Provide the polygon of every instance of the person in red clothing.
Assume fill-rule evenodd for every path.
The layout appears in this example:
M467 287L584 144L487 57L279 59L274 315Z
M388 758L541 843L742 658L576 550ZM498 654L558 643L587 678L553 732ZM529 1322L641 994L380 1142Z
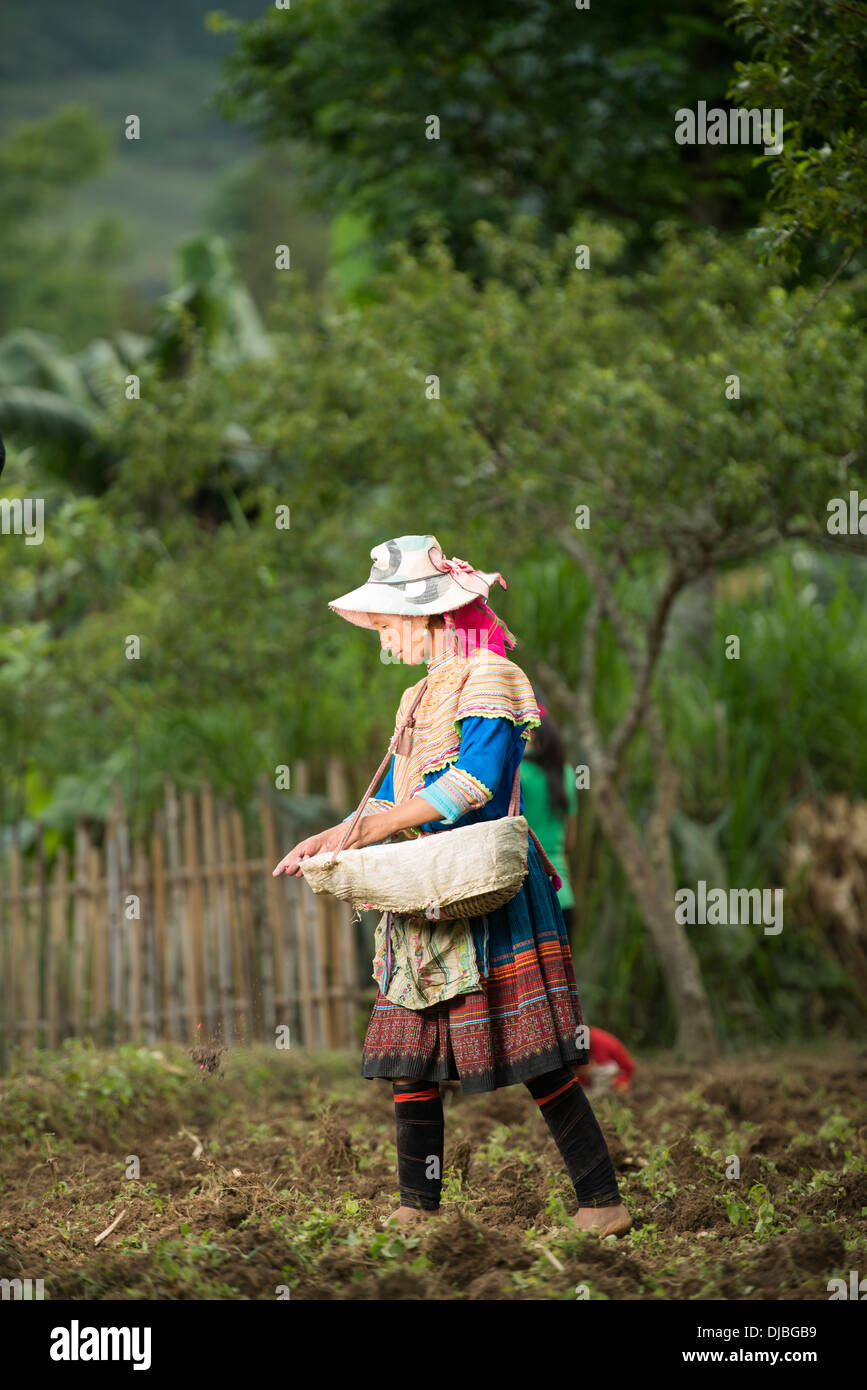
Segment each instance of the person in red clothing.
M627 1092L636 1065L623 1043L612 1034L598 1028L589 1027L589 1063L575 1067L578 1078L584 1088L596 1091L611 1089Z

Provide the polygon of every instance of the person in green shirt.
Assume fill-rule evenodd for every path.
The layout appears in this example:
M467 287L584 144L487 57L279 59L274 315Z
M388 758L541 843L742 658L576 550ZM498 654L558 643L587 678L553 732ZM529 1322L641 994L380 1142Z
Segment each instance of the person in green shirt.
M574 916L574 897L570 881L567 856L573 845L577 827L577 795L574 772L567 758L560 731L544 706L539 705L543 723L531 731L531 737L521 765L521 782L524 800L524 813L530 826L538 837L562 880L558 895L567 929L571 934Z

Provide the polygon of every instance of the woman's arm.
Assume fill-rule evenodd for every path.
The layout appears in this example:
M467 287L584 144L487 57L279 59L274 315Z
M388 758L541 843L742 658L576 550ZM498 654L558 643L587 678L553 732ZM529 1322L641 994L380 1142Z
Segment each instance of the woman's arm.
M377 843L399 832L441 818L432 808L430 802L417 796L396 807L372 814L364 815L360 818L344 848L360 848ZM336 849L347 829L344 821L297 844L280 862L272 872L272 877L284 872L291 875L300 875L300 859Z

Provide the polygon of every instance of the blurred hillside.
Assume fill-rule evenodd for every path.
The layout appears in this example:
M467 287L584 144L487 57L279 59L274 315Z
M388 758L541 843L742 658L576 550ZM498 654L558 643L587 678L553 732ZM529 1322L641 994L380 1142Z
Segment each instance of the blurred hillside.
M291 238L299 266L316 278L322 273L323 221L299 206L298 182L290 156L259 157L250 136L215 111L213 101L222 61L234 44L229 36L207 28L206 17L214 7L205 0L155 0L143 8L110 0L83 0L74 7L57 0L40 0L40 4L6 8L0 23L0 142L20 123L44 119L65 105L85 106L105 130L111 151L104 168L75 190L53 216L52 225L59 233L74 235L102 215L118 220L124 234L124 277L128 291L150 303L170 285L173 253L180 240L205 228L227 234L254 295L267 295L261 274L262 248ZM244 20L260 14L263 0L233 0L227 12ZM141 139L135 143L124 139L124 120L132 113L141 119Z

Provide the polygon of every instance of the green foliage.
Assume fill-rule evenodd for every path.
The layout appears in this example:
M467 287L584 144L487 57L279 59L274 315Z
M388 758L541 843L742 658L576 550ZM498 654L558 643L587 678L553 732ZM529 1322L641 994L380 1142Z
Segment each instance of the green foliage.
M585 543L601 557L619 555L615 589L636 627L646 622L668 562L711 572L761 555L789 534L826 541L827 499L858 481L865 343L845 300L828 296L785 351L780 342L808 296L785 288L738 244L661 234L655 274L626 275L617 231L601 225L590 238L599 255L589 274L572 270L571 235L546 254L525 222L511 235L479 229L504 277L475 286L436 240L418 257L396 247L394 272L366 309L286 284L274 305L275 330L267 342L208 241L188 250L186 292L175 301L172 353L140 359L141 399L103 398L80 363L75 378L92 399L105 468L95 497L48 477L34 450L10 454L16 494L44 496L51 521L40 548L13 541L0 550L5 636L0 637L0 714L10 735L1 784L7 820L27 815L27 775L40 768L40 819L66 837L83 809L100 816L118 776L138 830L160 802L166 768L181 787L207 779L245 799L258 780L300 757L320 764L340 746L360 794L388 737L407 671L381 663L375 642L328 612L326 600L354 584L375 540L429 527L452 552L496 569L508 535L510 589L495 604L521 641L516 657L531 675L542 658L575 683L590 589L565 549L578 503L592 508ZM676 609L658 680L685 789L676 846L684 871L715 862L740 886L775 879L795 779L856 792L867 770L845 739L864 724L859 691L866 639L857 565L829 561L814 572L780 558L741 601L697 587L698 607ZM613 853L596 836L577 946L593 1018L662 1045L672 1022L657 963ZM785 933L781 944L745 929L698 938L704 969L738 979L738 1018L718 1003L723 1030L769 1023L780 1032L802 1028L807 993L814 991L806 1026L819 1029L850 988L808 933ZM597 717L607 732L626 712L632 677L607 630L598 654ZM626 795L640 823L653 785L649 749L641 737L632 750ZM39 341L13 360L74 399L66 367ZM724 637L741 635L741 662L724 660ZM426 377L440 371L440 400L426 399ZM740 400L725 398L729 372L740 375ZM141 638L140 659L127 659L128 636ZM277 507L289 508L290 528L276 529ZM574 762L588 761L568 729Z
M329 265L329 244L322 216L300 205L299 176L296 170L297 154L280 146L259 150L225 169L212 189L206 213L207 225L225 239L231 250L242 280L259 307L265 309L271 304L285 275L304 276L313 291L321 285ZM275 247L286 243L291 251L291 272L275 269Z
M739 1224L749 1228L754 1236L760 1240L773 1235L786 1228L786 1223L780 1219L766 1188L763 1184L752 1184L745 1197L731 1196L726 1199L726 1211L729 1219L735 1227Z
M784 110L785 136L782 154L759 157L770 172L773 216L760 235L765 259L778 258L797 268L804 250L823 237L847 253L863 247L867 230L867 69L864 44L867 8L856 0L735 0L732 22L749 43L753 54L748 62L737 62L729 95L741 106Z
M74 190L107 165L110 147L107 133L87 108L77 103L58 109L47 119L15 125L0 143L0 271L0 334L20 325L61 335L67 343L77 346L117 322L122 301L118 275L127 241L122 225L116 217L89 218L85 228L60 232L46 221L48 213L54 215Z
M207 353L209 365L218 368L258 361L272 353L271 339L222 239L214 236L194 236L183 242L177 251L177 287L165 297L152 339L121 331L109 339L97 338L75 354L64 356L57 339L25 329L15 330L0 340L0 424L11 441L22 439L41 445L41 460L70 482L93 491L104 491L114 444L111 424L107 429L105 416L114 406L129 415L133 375L148 388L154 374L171 379L184 375L196 353ZM241 474L255 456L246 433L228 421L213 448L226 456ZM221 508L244 525L244 515L235 496L217 484ZM201 408L200 397L190 403Z
M202 1086L199 1073L182 1049L171 1049L171 1067L183 1064L190 1069L187 1077L165 1067L169 1052L123 1045L106 1052L87 1042L69 1039L56 1052L38 1051L27 1060L27 1074L4 1077L3 1111L0 1120L0 1147L39 1142L46 1131L52 1132L55 1149L71 1143L114 1143L119 1136L151 1133L157 1121L164 1125L167 1116L178 1125L218 1118L243 1096L281 1095L284 1103L295 1098L309 1084L310 1062L305 1057L287 1069L284 1059L263 1048L233 1055L232 1077L216 1087ZM330 1062L337 1070L346 1063Z
M186 326L195 327L198 343L207 350L213 366L234 365L263 359L271 355L272 345L252 298L241 279L224 243L220 238L197 235L183 242L177 252L179 284L166 299L167 312L157 330L152 358L168 372L176 376L186 365L186 354L193 349Z
M217 28L235 35L238 47L227 62L220 107L268 140L298 140L311 195L333 211L363 214L380 253L394 238L423 237L429 217L445 227L458 264L486 274L490 265L473 229L480 218L503 225L516 210L538 214L545 242L569 225L577 211L593 210L631 230L639 256L647 250L643 231L663 215L689 223L719 220L731 225L756 206L762 185L741 150L686 151L674 141L674 109L701 99L721 99L734 59L745 51L724 25L726 4L676 0L664 13L638 0L583 13L551 0L474 7L451 0L433 9L392 0L324 0L287 11L271 9L247 25L221 17ZM439 139L426 138L426 123L432 114L441 120Z

